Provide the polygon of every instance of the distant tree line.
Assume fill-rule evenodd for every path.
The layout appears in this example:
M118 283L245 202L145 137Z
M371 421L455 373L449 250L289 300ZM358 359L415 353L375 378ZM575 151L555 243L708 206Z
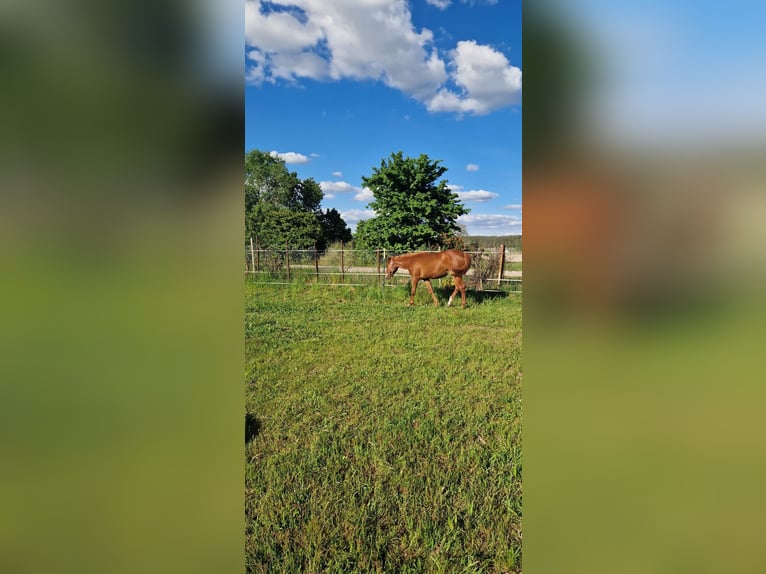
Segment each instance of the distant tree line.
M464 238L467 249L476 250L481 249L496 248L501 245L505 245L506 249L517 251L522 251L522 235L507 235L505 236L468 236Z

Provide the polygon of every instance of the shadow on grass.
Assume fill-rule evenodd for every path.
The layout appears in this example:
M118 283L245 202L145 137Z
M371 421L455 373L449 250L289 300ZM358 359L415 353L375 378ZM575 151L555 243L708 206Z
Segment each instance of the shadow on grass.
M489 290L478 291L470 288L466 289L466 305L472 304L479 304L489 300L507 299L513 295L507 291ZM453 290L450 286L449 288L433 288L440 301L440 305L446 305ZM453 300L452 306L461 305L461 298L458 292Z
M489 289L480 291L471 286L467 286L466 293L466 306L473 305L479 305L486 301L503 300L513 298L517 298L521 295L521 291L512 291L504 289ZM410 288L409 284L401 284L392 289L394 293L392 297L387 300L395 302L402 301L405 305L408 303L410 295ZM449 299L453 292L454 288L450 286L443 286L439 287L434 285L433 288L439 302L440 307L447 306ZM414 306L432 306L432 301L425 287L419 283ZM452 307L460 307L462 303L460 293L457 293L452 302Z
M508 291L490 290L479 291L475 290L471 290L467 292L467 300L471 300L478 304L488 300L506 299L514 295Z
M253 438L259 434L262 425L261 422L253 413L247 412L245 415L245 444L249 443Z

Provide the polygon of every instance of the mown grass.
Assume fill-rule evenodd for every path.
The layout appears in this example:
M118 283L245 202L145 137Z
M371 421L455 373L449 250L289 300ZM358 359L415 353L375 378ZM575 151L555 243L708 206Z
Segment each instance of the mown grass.
M255 416L257 433L246 446L246 563L248 572L519 572L521 568L521 295L482 298L469 290L467 309L433 307L425 289L419 289L415 307L407 308L407 287L388 288L258 284L249 279L246 283L246 409ZM443 303L446 291L437 291Z

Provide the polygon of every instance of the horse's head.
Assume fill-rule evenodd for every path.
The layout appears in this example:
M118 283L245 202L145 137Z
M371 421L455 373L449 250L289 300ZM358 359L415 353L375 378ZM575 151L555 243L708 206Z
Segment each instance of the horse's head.
M386 278L390 279L398 269L398 266L394 263L395 257L388 257L386 264Z

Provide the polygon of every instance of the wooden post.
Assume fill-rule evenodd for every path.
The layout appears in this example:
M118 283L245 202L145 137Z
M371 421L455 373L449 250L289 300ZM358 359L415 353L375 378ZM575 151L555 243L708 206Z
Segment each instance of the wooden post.
M286 247L285 252L286 258L287 278L288 282L290 279L290 265L289 250L289 246L287 240L286 243Z
M250 236L250 253L251 257L250 262L250 267L252 272L255 273L255 255L252 236Z
M260 271L260 248L259 244L258 235L256 235L255 242L256 251L256 256L255 267L256 271Z
M314 253L315 267L315 271L317 282L319 278L318 255L317 244L315 240L314 245Z
M500 262L498 274L498 288L500 288L501 282L503 278L504 273L505 257L505 245L501 243L500 250Z
M387 251L384 247L383 252L383 256L382 260L387 262ZM385 288L386 277L384 273L382 281L382 284Z
M474 270L479 272L478 273L478 289L479 291L483 291L483 270L477 269ZM484 254L484 249L482 248L479 253L479 257L482 257Z
M341 283L344 283L344 243L341 239L340 246L340 261L341 279Z

